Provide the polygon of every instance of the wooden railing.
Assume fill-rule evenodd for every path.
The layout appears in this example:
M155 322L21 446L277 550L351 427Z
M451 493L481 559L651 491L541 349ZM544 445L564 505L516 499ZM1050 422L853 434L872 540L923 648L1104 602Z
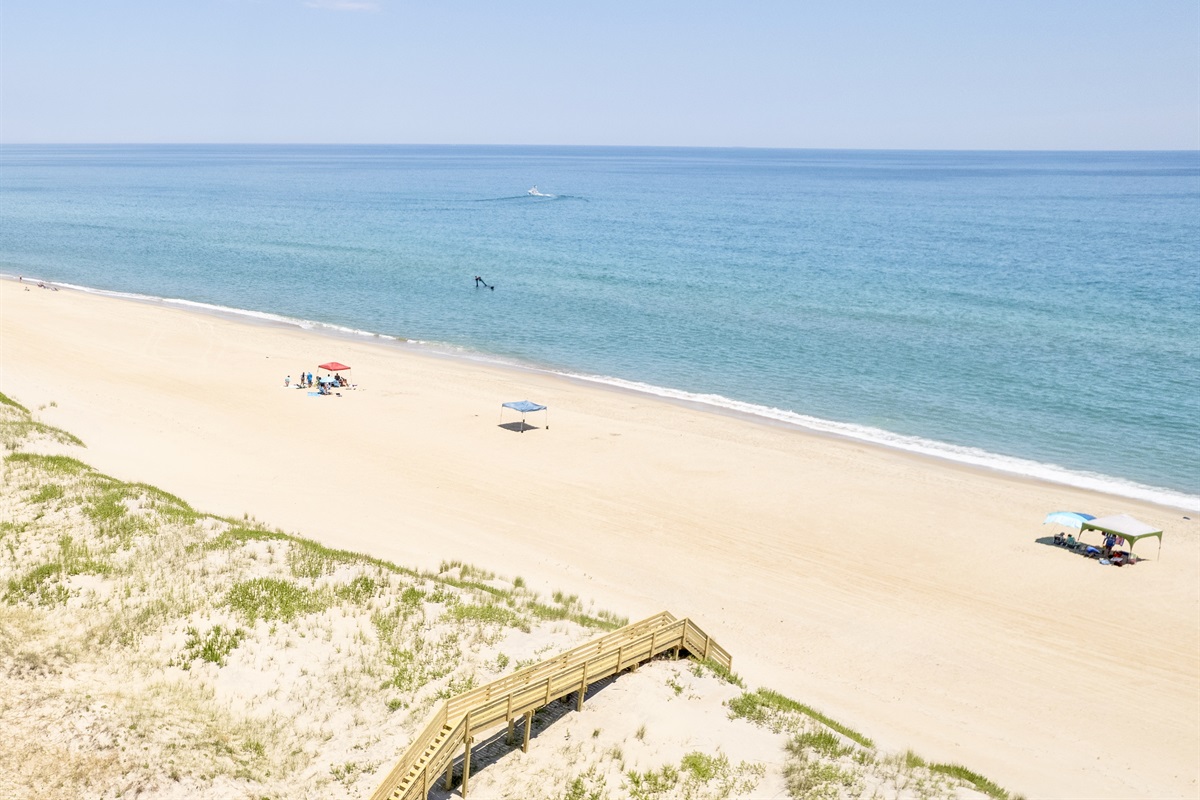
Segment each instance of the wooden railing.
M576 707L581 711L588 686L668 652L686 652L731 669L731 655L689 619L679 619L664 611L542 662L449 699L438 707L398 762L371 796L371 800L413 800L426 797L439 776L445 773L446 789L450 788L456 747L463 746L462 796L466 798L470 773L471 744L476 736L507 722L511 742L517 717L524 717L522 750L527 750L534 711L576 691Z

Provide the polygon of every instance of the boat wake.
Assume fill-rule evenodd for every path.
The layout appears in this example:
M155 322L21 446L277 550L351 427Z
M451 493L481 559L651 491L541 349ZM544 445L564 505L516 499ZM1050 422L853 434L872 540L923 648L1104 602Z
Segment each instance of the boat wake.
M481 199L474 202L503 202L526 201L540 202L559 201L580 201L587 202L587 198L570 195L560 195L541 192L535 185L525 193L520 195Z

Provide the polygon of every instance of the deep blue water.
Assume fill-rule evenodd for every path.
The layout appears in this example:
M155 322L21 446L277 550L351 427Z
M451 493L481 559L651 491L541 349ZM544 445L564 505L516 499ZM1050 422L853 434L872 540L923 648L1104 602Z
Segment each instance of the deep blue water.
M1010 153L813 151L634 148L374 146L5 146L0 149L0 270L97 289L175 298L402 337L564 372L612 379L903 447L1190 505L1200 503L1200 153ZM474 288L477 273L498 287L494 292ZM525 194L535 183L548 198Z

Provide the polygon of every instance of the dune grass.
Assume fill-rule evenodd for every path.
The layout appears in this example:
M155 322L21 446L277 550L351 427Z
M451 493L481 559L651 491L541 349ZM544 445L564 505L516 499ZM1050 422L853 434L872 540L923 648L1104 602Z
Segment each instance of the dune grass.
M8 451L15 451L23 444L30 441L45 440L72 446L85 447L84 443L73 434L35 419L30 411L22 405L0 393L0 440Z
M434 703L629 622L561 590L541 599L526 584L462 562L444 562L436 572L415 570L271 529L248 518L236 520L202 514L180 498L148 484L120 482L69 456L23 452L21 447L59 438L33 422L25 408L0 395L0 435L10 452L0 465L0 628L0 704L6 718L6 745L0 752L3 793L16 797L71 796L362 797L371 791L375 773L397 758ZM730 716L782 731L786 742L788 786L796 797L856 797L870 787L898 788L894 796L951 797L961 785L1006 800L1007 792L964 766L926 763L914 755L879 756L869 738L780 693L762 688L730 699ZM680 761L652 769L629 769L623 744L613 744L596 757L618 771L612 781L592 766L544 795L602 800L620 797L705 799L744 796L764 773L760 763L731 764L722 753L689 752ZM692 663L693 676L716 675L722 683L745 689L742 678L710 661ZM643 724L628 746L652 737ZM540 626L543 640L520 636Z
M594 635L589 619L609 625L616 616L589 610L578 600L544 605L524 585L469 566L453 575L419 571L274 530L249 519L233 520L200 513L180 498L151 485L118 481L67 455L27 452L46 437L22 406L7 401L0 424L9 451L0 468L5 519L0 525L0 693L5 697L6 739L0 771L29 782L0 792L35 798L46 785L65 796L160 791L183 784L194 796L294 796L289 780L308 796L361 797L379 766L396 758L434 701L495 677L537 651L509 644L503 654L492 647L508 631L526 631L545 623L546 607L554 609L556 638L564 649ZM48 692L76 710L42 722L34 719ZM58 739L108 743L74 748L45 739L47 725L68 725ZM257 677L229 682L226 673Z

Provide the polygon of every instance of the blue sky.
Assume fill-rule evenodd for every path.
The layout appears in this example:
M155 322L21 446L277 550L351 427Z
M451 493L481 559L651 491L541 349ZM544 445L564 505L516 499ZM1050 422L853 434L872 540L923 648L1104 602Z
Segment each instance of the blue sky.
M721 2L653 0L584 3L514 0L0 0L0 142L276 142L565 144L938 149L1200 149L1200 1L1058 2L939 0L904 2Z

